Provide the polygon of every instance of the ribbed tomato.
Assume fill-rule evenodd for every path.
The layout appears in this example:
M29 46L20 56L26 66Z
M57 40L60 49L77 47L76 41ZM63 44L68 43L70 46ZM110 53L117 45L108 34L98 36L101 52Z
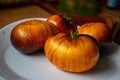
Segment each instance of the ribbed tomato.
M14 27L12 31L11 32L11 37L10 35L12 45L18 50L23 53L31 53L38 50L43 47L44 44L47 38L56 34L57 32L58 34L58 29L52 24L51 23L39 20L30 20L23 22Z
M79 35L79 36L75 38L73 36L71 39L70 35L63 33L58 33L58 34L54 36L47 39L45 43L45 48L44 46L45 53L47 57L50 62L58 67L63 70L71 72L81 72L86 71L90 69L95 66L98 61L99 57L99 48L97 44L97 42L93 37L86 35Z
M72 22L71 18L62 16L63 15L53 14L55 15L50 15L52 16L48 17L47 22L49 22L53 24L57 27L58 27L58 28L61 32L68 33L68 34L75 31L76 27Z
M80 28L78 28L78 33L81 34L86 34L90 35L96 39L100 44L103 43L111 42L112 40L112 34L110 28L109 30L109 26L108 28L106 24L97 22L98 23L87 23L80 26Z

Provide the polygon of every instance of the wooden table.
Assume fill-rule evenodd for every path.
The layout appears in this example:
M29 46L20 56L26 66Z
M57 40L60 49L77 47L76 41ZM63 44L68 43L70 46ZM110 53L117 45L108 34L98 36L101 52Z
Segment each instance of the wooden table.
M41 18L41 17L45 18L51 15L51 14L42 8L34 4L29 4L31 5L20 6L16 7L6 8L0 9L0 29L7 25L8 24L13 22L19 20L27 18Z

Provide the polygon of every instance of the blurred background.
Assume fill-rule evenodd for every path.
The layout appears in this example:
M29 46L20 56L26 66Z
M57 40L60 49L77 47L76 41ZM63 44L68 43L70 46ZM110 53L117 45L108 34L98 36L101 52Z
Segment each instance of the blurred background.
M12 22L23 19L28 18L39 18L43 17L46 18L53 14L59 14L61 15L68 14L68 16L70 16L75 24L80 25L81 25L88 22L102 22L107 24L111 29L113 33L113 38L116 42L120 43L120 8L120 0L0 0L0 28L2 28L6 25Z
M51 11L51 13L57 13L57 10L60 14L60 12L65 13L71 14L74 15L90 16L96 15L100 13L101 9L106 8L113 10L119 11L120 9L120 0L0 0L0 8L14 7L26 5L35 3L36 4L45 8L49 11Z

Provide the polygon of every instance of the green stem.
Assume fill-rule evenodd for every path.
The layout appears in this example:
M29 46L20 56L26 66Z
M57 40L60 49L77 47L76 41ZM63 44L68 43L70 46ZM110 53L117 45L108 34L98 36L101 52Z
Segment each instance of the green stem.
M76 32L71 32L70 36L71 36L72 39L76 39L77 38L79 34L78 35L78 30L74 31Z
M66 15L68 14L65 14L64 17L67 23L70 24L71 22L71 18Z

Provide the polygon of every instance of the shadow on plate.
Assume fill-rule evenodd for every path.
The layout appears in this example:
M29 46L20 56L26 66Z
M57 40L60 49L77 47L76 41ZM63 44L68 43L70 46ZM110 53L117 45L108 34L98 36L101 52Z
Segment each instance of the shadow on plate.
M39 49L41 50L35 51L36 52L26 54L22 53L24 55L32 57L33 55L33 57L44 56L45 54L43 49Z
M119 47L120 46L113 42L111 43L107 43L100 45L99 51L100 53L100 58L108 56L114 54L118 49Z

